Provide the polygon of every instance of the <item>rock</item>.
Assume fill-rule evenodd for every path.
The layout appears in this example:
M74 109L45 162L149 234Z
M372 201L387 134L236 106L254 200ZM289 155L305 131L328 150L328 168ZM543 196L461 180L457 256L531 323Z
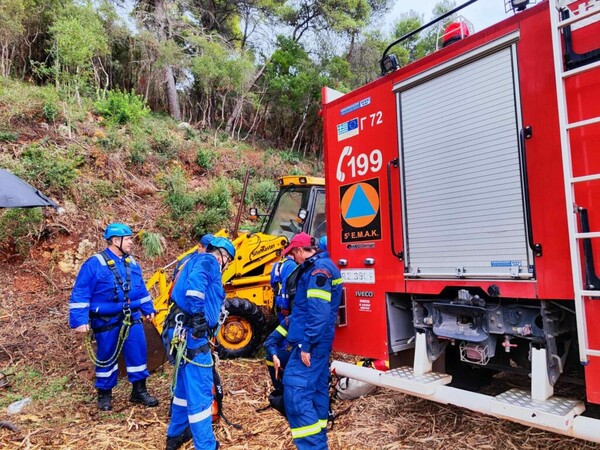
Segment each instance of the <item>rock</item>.
M66 137L70 136L71 133L69 127L63 124L59 125L57 130L58 132L61 136Z

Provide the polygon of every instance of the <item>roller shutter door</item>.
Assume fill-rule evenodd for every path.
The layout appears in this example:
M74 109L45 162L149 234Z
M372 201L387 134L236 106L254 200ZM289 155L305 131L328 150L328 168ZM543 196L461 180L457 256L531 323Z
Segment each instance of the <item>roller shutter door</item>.
M531 255L528 249L520 169L516 99L511 48L506 48L493 54L474 61L398 93L400 113L401 158L403 167L403 179L406 268L407 276L432 277L474 277L527 278L532 276L530 265Z

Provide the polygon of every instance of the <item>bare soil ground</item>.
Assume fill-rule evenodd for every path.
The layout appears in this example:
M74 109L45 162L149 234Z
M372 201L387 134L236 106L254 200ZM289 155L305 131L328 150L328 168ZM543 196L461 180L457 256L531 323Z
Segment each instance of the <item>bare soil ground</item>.
M148 383L150 389L161 401L160 407L147 409L128 403L129 383L122 379L115 391L114 411L103 414L96 409L95 391L90 378L91 368L80 339L67 327L68 301L72 276L61 272L51 260L43 267L35 261L45 261L43 254L52 250L43 246L35 250L34 262L4 260L0 272L3 282L0 294L0 370L8 375L9 385L0 388L0 449L163 449L168 422L169 388L172 370L167 364L151 376ZM342 449L585 449L600 448L594 444L522 426L450 406L445 406L393 392L379 389L369 396L351 401L335 401L334 408L338 416L329 434L330 449ZM229 420L241 428L228 425L222 420L214 428L223 449L294 449L287 423L275 410L255 411L267 405L270 384L265 366L260 359L240 359L220 362L219 369L225 390L224 411ZM29 395L33 402L19 414L9 416L6 411L7 405Z

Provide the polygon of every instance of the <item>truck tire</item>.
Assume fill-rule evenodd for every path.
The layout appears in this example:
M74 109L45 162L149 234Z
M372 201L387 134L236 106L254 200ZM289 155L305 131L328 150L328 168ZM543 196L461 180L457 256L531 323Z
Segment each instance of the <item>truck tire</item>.
M265 319L260 309L253 303L246 299L238 298L225 299L225 308L229 313L228 317L221 327L217 336L217 351L220 358L227 359L231 359L241 357L246 357L254 355L260 347L265 328Z

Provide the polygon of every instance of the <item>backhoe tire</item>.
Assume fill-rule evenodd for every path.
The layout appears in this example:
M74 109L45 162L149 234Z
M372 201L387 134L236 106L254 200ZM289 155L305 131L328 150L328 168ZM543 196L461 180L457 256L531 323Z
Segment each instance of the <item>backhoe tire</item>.
M264 316L259 308L253 303L246 299L238 298L225 299L225 308L229 313L228 317L221 327L217 336L217 350L219 357L226 359L230 359L242 357L248 357L254 355L261 345L266 326Z

